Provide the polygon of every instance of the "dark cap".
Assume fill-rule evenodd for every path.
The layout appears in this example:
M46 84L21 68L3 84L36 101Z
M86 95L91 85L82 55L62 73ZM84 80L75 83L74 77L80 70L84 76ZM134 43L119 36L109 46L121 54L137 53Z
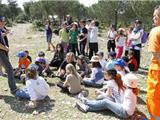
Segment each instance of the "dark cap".
M134 20L136 21L134 23L138 24L142 24L142 21L138 20Z

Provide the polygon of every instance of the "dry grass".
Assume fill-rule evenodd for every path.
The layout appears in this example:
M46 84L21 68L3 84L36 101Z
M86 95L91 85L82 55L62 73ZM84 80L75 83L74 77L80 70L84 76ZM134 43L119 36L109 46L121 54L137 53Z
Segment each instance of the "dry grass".
M16 120L54 120L64 120L62 119L69 120L85 120L95 120L99 119L104 120L117 120L120 118L115 117L115 115L109 111L107 111L96 113L92 113L90 112L86 114L79 111L75 108L73 106L76 100L75 98L62 93L58 90L60 89L55 86L55 84L60 80L56 78L48 78L48 82L50 83L50 91L49 95L51 99L51 101L47 101L39 108L36 110L39 112L37 116L33 114L34 110L29 110L25 109L24 105L27 103L27 100L20 100L11 95L9 92L8 86L6 78L1 77L0 80L0 119L7 120L15 119ZM38 51L42 50L44 51L45 50L47 45L45 41L44 34L45 33L39 32L33 32L31 29L31 25L29 24L20 24L12 28L14 32L14 34L8 36L10 40L10 59L12 63L12 65L16 68L18 59L16 55L19 50L29 50L31 56L32 56L33 60L36 58ZM142 70L136 73L140 79L139 80L139 84L141 91L140 98L139 96L138 103L138 109L148 115L148 114L145 102L146 91L146 75L147 77L146 71ZM143 51L142 58L142 66L144 67L148 66L148 62L150 58L145 48ZM104 36L103 38L100 38L100 50L106 51L106 44ZM94 90L96 89L92 88L85 88L89 90L89 98L94 99L95 97ZM46 56L50 59L52 58L53 54L54 53L48 52L46 52ZM55 44L59 41L58 37L54 37L53 40ZM24 85L17 83L18 86L22 87Z

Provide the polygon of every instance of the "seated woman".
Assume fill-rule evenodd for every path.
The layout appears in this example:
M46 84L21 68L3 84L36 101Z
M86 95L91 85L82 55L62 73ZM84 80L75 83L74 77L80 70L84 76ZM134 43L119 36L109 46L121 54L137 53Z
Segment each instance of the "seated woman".
M77 94L81 92L81 82L82 78L81 77L77 72L75 68L72 64L67 64L66 69L66 75L67 73L66 79L64 83L62 82L58 83L57 86L61 88L64 92L66 92L70 94Z
M139 91L137 85L137 80L138 78L133 74L129 73L123 78L124 84L126 88L124 92L124 95L122 99L123 99L122 103L118 103L118 102L107 99L97 100L87 100L89 99L84 100L81 102L77 102L77 105L76 105L78 109L84 112L95 111L108 110L108 109L115 113L118 116L122 118L128 118L128 117L133 115L136 107L137 102L137 98L138 92Z
M62 45L63 44L57 44L56 49L56 51L53 58L52 59L49 65L49 66L54 67L55 67L59 68L63 61L64 61L65 55Z
M74 54L75 53L70 52L68 54L67 52L66 58L62 63L59 68L57 72L57 76L61 78L61 79L65 79L65 75L66 71L65 68L66 70L66 65L70 63L75 67L75 63L76 64L74 60L75 59Z
M104 81L104 77L102 68L100 63L99 62L99 57L97 56L93 56L90 61L92 64L92 66L91 71L92 69L91 77L89 78L84 78L83 80L83 84L89 86L98 87L102 87Z
M77 58L77 66L79 67L78 72L81 76L82 78L86 77L90 75L91 71L90 67L88 65L85 60L85 56L83 55L79 55Z

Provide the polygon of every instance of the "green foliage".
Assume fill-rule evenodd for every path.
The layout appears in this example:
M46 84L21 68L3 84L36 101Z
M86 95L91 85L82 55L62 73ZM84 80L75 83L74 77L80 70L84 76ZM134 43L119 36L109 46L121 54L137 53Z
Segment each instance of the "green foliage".
M44 25L42 21L40 20L34 20L33 23L33 28L39 31L44 31Z

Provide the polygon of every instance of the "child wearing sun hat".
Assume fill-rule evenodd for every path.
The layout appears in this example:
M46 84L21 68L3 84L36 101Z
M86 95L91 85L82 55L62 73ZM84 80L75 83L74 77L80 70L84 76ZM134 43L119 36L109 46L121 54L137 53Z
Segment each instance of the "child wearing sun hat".
M101 87L103 85L104 79L103 70L99 61L99 56L92 56L91 60L90 61L92 65L91 72L92 70L91 77L89 78L85 78L83 79L83 83L88 86L99 87Z

